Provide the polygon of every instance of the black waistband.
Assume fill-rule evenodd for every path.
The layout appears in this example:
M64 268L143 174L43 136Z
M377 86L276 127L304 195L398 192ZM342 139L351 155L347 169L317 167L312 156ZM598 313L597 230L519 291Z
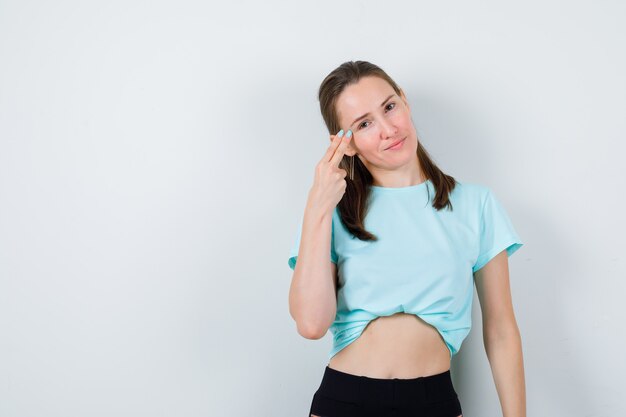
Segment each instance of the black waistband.
M455 398L457 395L452 383L450 370L438 374L408 379L398 378L386 379L355 375L343 372L326 366L318 393L328 397L343 401L355 403L372 403L396 405L407 404L425 404Z

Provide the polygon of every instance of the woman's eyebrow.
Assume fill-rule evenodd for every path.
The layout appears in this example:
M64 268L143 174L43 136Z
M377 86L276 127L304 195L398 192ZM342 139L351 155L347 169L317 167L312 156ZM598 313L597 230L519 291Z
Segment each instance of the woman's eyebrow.
M351 127L357 122L371 114L369 112L355 119L350 126ZM381 108L387 101L395 95L395 93L390 95L380 104Z

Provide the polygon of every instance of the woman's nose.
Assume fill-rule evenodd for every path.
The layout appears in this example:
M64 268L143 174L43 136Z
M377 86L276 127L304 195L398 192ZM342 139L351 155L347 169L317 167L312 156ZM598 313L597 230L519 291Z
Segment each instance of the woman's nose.
M393 123L391 121L383 119L380 123L381 129L381 133L386 137L392 136L396 134L397 133L397 129Z

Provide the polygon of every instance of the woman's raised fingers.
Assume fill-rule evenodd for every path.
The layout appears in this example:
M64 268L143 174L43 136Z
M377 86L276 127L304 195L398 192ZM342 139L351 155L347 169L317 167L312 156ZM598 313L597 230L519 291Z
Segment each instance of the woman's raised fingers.
M342 138L333 155L329 162L336 167L338 167L340 162L343 157L348 146L349 141L351 140L352 132L351 130L348 130L347 134Z
M337 134L337 135L332 136L331 144L329 146L323 158L322 157L322 161L327 162L332 158L332 156L337 148L341 142L341 141L343 134L343 129L341 129Z

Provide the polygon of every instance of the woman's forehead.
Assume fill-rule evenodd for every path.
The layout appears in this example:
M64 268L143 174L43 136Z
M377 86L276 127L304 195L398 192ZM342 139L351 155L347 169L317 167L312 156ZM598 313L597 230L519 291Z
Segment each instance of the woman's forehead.
M353 84L345 88L338 98L337 103L337 111L340 118L345 123L352 123L353 120L361 116L374 111L385 104L385 102L397 95L391 86L385 81L377 77L366 77Z

